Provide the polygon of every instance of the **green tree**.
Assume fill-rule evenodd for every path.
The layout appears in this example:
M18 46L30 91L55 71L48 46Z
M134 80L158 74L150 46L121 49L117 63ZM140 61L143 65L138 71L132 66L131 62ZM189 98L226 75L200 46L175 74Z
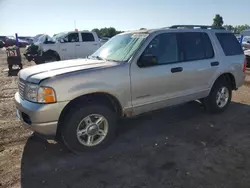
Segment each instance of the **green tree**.
M96 33L98 36L99 38L100 36L100 30L98 28L95 28L91 30Z
M106 28L102 28L100 29L96 28L91 31L93 31L97 33L98 37L102 38L103 37L108 37L110 38L116 35L117 34L121 33L123 31L118 31L113 27L108 27L110 28L104 27Z
M234 32L234 26L230 25L224 25L223 27L227 30Z
M238 33L242 32L242 31L250 28L250 26L246 24L244 25L238 25L234 27L234 33Z
M222 27L223 23L224 25L223 17L218 14L216 14L214 19L213 20L213 25L212 23L213 26Z

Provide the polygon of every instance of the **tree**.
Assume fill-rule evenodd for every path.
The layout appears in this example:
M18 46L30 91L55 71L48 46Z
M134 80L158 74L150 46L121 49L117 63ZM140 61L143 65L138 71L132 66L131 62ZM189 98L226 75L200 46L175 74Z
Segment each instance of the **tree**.
M234 27L231 25L224 25L223 27L227 30L234 32Z
M238 25L234 27L234 33L238 33L242 32L242 31L250 28L250 26L246 24L244 25Z
M91 30L96 33L98 36L99 38L100 36L100 30L98 28L95 28Z
M99 38L105 37L109 37L110 38L116 35L117 34L121 33L123 31L118 31L114 28L112 27L106 28L107 27L99 29L97 28L93 29L92 31L96 32Z
M214 19L213 20L213 25L212 23L213 26L222 27L223 23L224 25L223 17L218 14L216 14Z

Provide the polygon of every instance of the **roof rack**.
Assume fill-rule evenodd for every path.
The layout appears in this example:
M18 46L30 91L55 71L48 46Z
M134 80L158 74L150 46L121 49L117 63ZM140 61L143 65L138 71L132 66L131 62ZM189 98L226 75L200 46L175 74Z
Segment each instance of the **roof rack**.
M199 25L174 25L167 28L174 29L184 28L191 29L221 29L225 30L225 28L223 27L213 26Z

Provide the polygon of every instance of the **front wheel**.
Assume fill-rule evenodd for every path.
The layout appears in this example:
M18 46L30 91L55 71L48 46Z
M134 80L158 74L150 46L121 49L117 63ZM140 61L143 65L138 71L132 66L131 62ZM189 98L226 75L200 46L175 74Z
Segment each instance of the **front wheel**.
M232 93L232 89L229 83L224 78L220 78L222 79L217 80L212 88L212 89L208 97L205 98L203 103L208 111L212 113L218 113L222 112L227 108L231 101Z
M116 114L108 108L104 106L98 105L88 105L82 108L73 108L69 114L67 115L66 120L61 130L62 138L66 146L72 151L78 152L87 151L97 150L103 148L107 146L114 140L116 131Z

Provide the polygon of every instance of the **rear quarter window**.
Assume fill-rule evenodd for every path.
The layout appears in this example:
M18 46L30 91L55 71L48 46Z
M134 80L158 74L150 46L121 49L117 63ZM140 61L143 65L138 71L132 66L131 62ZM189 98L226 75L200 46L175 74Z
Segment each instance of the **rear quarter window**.
M243 50L240 44L237 39L234 35L235 34L229 33L216 33L216 36L226 56L242 55L243 54Z

